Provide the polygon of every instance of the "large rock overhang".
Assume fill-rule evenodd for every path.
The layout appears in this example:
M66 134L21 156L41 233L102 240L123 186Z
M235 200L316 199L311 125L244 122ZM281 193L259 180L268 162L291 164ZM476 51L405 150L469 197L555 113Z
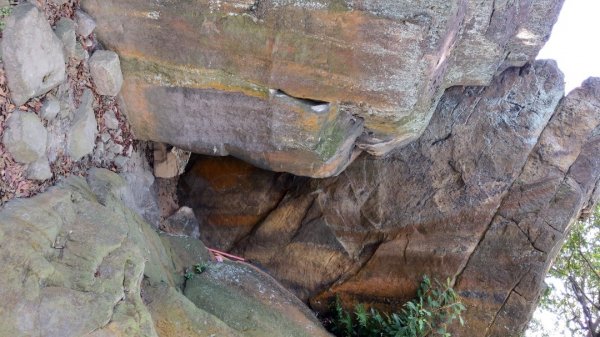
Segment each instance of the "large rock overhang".
M98 20L97 34L106 47L120 53L124 72L123 104L137 138L168 143L197 153L235 156L265 169L315 177L339 175L362 151L381 156L418 138L427 125L443 91L452 85L487 85L493 76L510 66L520 66L535 57L548 36L562 4L561 0L521 0L517 5L489 1L478 3L464 0L396 1L362 1L320 0L316 1L248 0L216 1L82 0L82 7Z

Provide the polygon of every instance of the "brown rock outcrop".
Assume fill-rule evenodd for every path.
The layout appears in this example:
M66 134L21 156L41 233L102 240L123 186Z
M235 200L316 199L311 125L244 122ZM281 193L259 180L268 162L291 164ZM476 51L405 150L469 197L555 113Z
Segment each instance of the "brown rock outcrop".
M195 206L195 216L201 224L200 238L205 242L210 242L220 248L226 250L230 249L239 241L249 234L255 225L266 217L281 201L290 185L291 177L285 174L277 174L259 169L249 164L231 157L203 157L196 160L190 171L182 178L182 182L179 186L180 191L185 197L188 203Z
M517 179L512 185L466 265L457 276L457 288L469 306L486 310L471 310L466 318L470 323L462 330L463 334L478 329L486 331L488 336L508 336L515 331L522 330L536 304L542 282L546 275L546 271L560 248L570 225L581 214L589 214L600 195L600 77L588 80L564 99L546 127Z
M107 47L118 52L121 57L125 80L122 94L136 137L170 144L193 152L220 156L231 155L263 168L314 177L338 175L362 150L379 156L418 138L426 126L444 89L454 85L487 85L494 75L511 66L521 66L535 56L548 37L563 0L522 0L514 2L451 0L403 1L289 0L174 1L167 4L148 0L82 0L82 5L97 21L97 35Z
M539 294L546 269L557 251L569 225L598 198L600 169L600 79L592 79L563 99L562 74L551 61L538 61L520 68L509 68L487 87L455 87L447 90L441 99L428 127L418 140L383 159L362 155L338 177L321 180L303 179L289 182L290 176L271 172L271 180L288 179L287 185L270 193L277 204L252 226L244 222L237 231L230 223L226 228L228 235L241 237L232 249L261 265L315 308L323 311L336 293L348 305L361 301L386 309L396 307L413 296L423 273L442 279L450 276L468 307L465 327L456 331L456 336L513 336L524 327ZM243 187L243 181L254 181L251 174L245 177L236 176L238 193L247 196L229 203L217 202L208 188L199 196L193 189L188 192L195 195L193 207L199 219L234 212L240 216L254 200ZM182 182L195 179L207 181L207 177L194 173L219 163L219 159L202 159ZM201 221L201 230L209 239L218 228ZM265 179L268 172L255 173ZM262 190L270 190L272 183Z

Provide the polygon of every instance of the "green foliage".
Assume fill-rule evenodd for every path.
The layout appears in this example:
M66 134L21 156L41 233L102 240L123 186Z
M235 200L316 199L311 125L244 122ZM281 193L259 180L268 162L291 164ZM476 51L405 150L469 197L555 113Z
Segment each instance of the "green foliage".
M187 269L185 274L184 275L185 280L189 280L193 279L196 274L200 274L207 270L208 268L208 264L204 263L200 264L195 264L191 270Z
M425 276L417 292L417 298L406 303L400 311L391 315L383 314L372 308L368 310L361 304L357 305L353 313L345 311L341 306L339 298L336 300L334 316L328 327L335 334L340 337L411 337L440 336L447 337L452 336L447 331L448 324L458 319L461 325L464 323L461 314L466 308L461 304L457 295L450 285L450 279L444 286L436 280L432 286L431 280Z
M541 309L548 311L565 320L558 325L566 326L572 336L600 336L600 207L598 207L594 215L585 221L579 221L574 224L566 241L549 272L547 282L549 286L542 298L540 305ZM533 322L530 326L530 331L541 335L548 334L560 327L553 327L549 328L540 326L540 322Z
M10 15L12 11L12 7L11 6L7 6L5 7L0 7L0 32L4 30L5 26L5 18L9 16Z
M198 264L194 265L194 271L196 274L200 274L204 272L208 267L208 265L204 263L202 264Z

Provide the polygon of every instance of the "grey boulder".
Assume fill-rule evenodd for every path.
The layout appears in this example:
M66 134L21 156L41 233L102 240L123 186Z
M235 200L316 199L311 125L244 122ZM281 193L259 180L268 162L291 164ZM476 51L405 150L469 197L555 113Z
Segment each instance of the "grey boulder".
M89 58L89 54L87 50L84 48L82 44L78 42L77 44L76 42L75 51L73 57L76 60L80 62L88 59Z
M39 117L33 113L17 111L10 116L6 123L6 129L2 140L4 144L13 157L17 162L26 164L34 162L45 154L47 139L47 132Z
M44 156L36 161L30 164L27 170L27 178L33 180L43 181L52 178L52 172L48 161Z
M160 229L165 232L174 235L181 235L196 238L200 238L200 225L194 214L194 211L190 208L186 206L183 206L172 215L163 221Z
M54 119L58 114L59 113L61 108L60 103L56 98L49 96L48 96L42 106L40 112L41 117L46 120L50 121Z
M96 26L96 24L93 18L83 11L77 10L75 13L75 18L77 25L77 33L82 36L85 37L89 36L92 33Z
M75 57L76 53L76 48L77 44L75 30L76 32L76 25L74 21L68 18L61 18L57 23L55 27L55 33L60 40L63 44L65 54L69 57Z
M129 161L129 158L122 155L117 155L119 156L116 156L113 162L116 167L120 170L124 170L126 168Z
M9 88L12 94L13 102L17 105L21 105L31 98L45 93L63 82L65 78L65 62L62 43L52 30L43 13L30 3L22 3L14 8L13 14L6 19L6 23L1 44L3 61Z
M115 114L112 110L107 110L104 114L103 119L104 117L104 123L107 128L115 130L119 127L119 123L117 118Z
M72 159L76 161L89 154L93 151L97 132L97 124L93 109L93 97L92 92L88 89L86 89L83 94L79 108L75 112L74 119L72 123L68 138L69 154Z
M97 88L97 92L102 95L112 96L116 96L120 91L123 81L119 58L115 52L103 50L97 50L92 56L89 61L89 65L92 78Z

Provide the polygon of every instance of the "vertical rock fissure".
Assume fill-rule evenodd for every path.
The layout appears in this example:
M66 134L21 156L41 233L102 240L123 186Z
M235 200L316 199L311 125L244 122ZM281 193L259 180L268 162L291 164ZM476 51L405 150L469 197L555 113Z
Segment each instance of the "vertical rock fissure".
M521 297L524 297L516 291L516 289L520 284L523 279L527 274L528 271L525 271L520 277L516 283L511 288L508 292L508 294L500 307L493 316L493 318L491 322L488 326L486 330L486 334L485 337L489 337L491 332L490 333L490 329L494 326L499 314L500 314L510 299L513 294L515 294Z
M505 189L498 205L495 209L492 216L485 229L479 238L475 247L464 264L455 275L454 280L454 285L458 284L458 281L469 264L471 260L478 250L490 228L495 218L500 210L518 178L524 173L527 163L532 155L535 151L542 136L551 123L551 122L557 114L557 108L562 100L560 100L553 106L553 112L539 134L537 135L535 145L532 146L521 166L519 172L514 178L508 187Z

